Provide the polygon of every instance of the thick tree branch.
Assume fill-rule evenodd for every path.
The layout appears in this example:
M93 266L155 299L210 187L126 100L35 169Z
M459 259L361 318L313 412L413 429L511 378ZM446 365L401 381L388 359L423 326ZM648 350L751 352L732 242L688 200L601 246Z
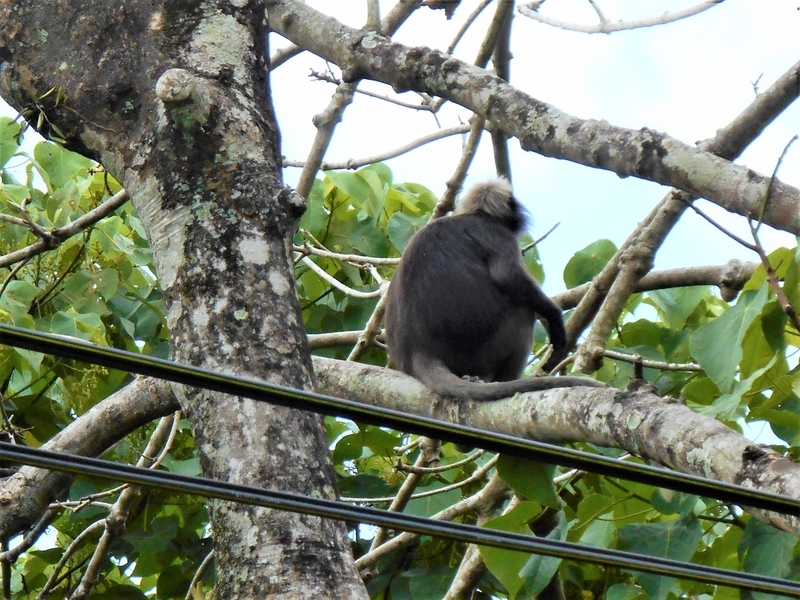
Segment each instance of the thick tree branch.
M401 373L374 366L314 357L314 365L321 392L507 434L554 443L585 441L602 446L620 448L680 471L796 497L800 494L800 466L770 450L758 446L714 419L697 414L678 402L645 392L635 394L609 388L561 389L518 395L512 399L479 404L448 401L431 392L416 380ZM115 442L145 423L175 411L179 407L168 383L149 378L141 378L98 405L63 431L44 448L96 457ZM20 472L4 481L0 487L0 537L11 537L32 526L69 483L70 476L31 467L23 467ZM782 529L800 533L800 520L771 513L755 512L758 517Z
M592 284L592 288L573 314L567 326L568 338L573 345L591 318L597 315L580 351L576 364L577 370L587 373L599 368L606 343L638 281L651 270L657 251L694 198L685 192L673 188L638 226ZM718 132L715 137L702 143L701 147L723 158L733 160L798 96L798 74L800 67L799 61L778 79L766 92L758 97L726 127ZM767 190L765 200L769 200L770 194Z
M179 406L169 383L156 379L139 377L122 389L105 399L69 425L43 446L44 449L86 456L98 456L127 435L149 422L178 410ZM24 465L15 475L0 481L0 539L12 537L32 526L48 508L50 503L59 498L72 480L72 475Z
M339 65L347 82L367 78L390 84L397 90L413 90L439 96L472 110L519 139L523 149L541 154L611 171L622 177L633 176L681 189L695 196L705 198L732 212L746 216L759 210L770 183L770 178L685 144L664 134L645 128L637 131L613 126L601 121L578 119L522 92L486 70L467 64L439 51L421 47L412 48L392 42L377 34L350 28L296 0L268 0L267 5L273 30L310 51ZM800 189L776 181L763 219L768 225L800 235Z
M516 436L554 443L587 442L601 446L625 449L631 453L679 471L794 497L800 496L800 465L764 447L759 447L715 419L695 413L680 402L645 391L633 393L610 388L564 388L518 395L510 399L484 403L458 403L438 396L407 375L373 366L314 357L314 365L321 390L332 395L411 412L444 421L458 423ZM779 514L755 511L756 516L781 529L800 534L800 519Z

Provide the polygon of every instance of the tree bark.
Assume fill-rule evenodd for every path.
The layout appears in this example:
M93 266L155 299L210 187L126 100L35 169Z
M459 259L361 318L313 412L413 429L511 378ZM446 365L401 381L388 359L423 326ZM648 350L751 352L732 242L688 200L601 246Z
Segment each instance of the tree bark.
M553 443L587 442L600 446L624 449L637 456L660 463L677 471L793 497L800 497L800 465L765 446L758 445L713 418L696 413L678 400L665 398L646 390L630 392L613 388L561 388L517 395L512 398L491 402L460 402L438 396L418 381L404 374L365 364L347 363L323 357L314 357L314 365L322 390L331 395L412 413L442 421L451 422L523 438ZM752 510L758 518L780 529L800 535L800 518L790 515Z
M167 2L163 1L75 0L52 5L39 3L0 4L0 58L3 62L0 94L19 109L32 109L34 123L42 112L45 135L55 126L70 148L98 160L123 183L146 229L164 294L172 356L178 360L300 388L314 386L309 350L296 297L289 241L305 204L282 185L279 134L272 109L267 75L265 6L257 0ZM354 567L344 524L339 522L223 502L211 503L219 598L292 597L355 598L367 595ZM323 424L318 416L200 390L176 387L176 394L193 427L205 477L328 497L337 495ZM62 92L42 98L53 86Z

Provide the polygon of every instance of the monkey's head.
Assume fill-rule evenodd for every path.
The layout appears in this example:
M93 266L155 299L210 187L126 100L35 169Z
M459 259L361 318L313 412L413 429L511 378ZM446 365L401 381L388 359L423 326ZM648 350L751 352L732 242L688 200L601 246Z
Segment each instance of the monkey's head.
M475 185L463 195L452 215L463 215L484 213L493 218L500 220L515 233L519 233L526 227L528 219L528 213L514 196L509 181L503 177L498 177Z

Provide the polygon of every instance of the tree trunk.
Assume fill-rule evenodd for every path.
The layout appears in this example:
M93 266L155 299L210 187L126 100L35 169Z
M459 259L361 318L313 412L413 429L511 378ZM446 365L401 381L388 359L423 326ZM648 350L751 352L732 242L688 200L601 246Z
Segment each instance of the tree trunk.
M288 244L304 202L283 187L278 133L271 105L267 75L265 9L261 2L71 0L57 4L19 2L0 4L0 57L3 62L0 94L19 109L31 109L30 122L41 121L43 132L65 138L68 147L100 161L127 189L147 231L164 294L172 356L181 361L307 389L314 385L307 342L296 298ZM219 598L280 597L366 597L354 567L343 523L230 503L211 503ZM194 428L204 474L218 479L333 498L337 490L323 425L318 416L184 387L175 391Z

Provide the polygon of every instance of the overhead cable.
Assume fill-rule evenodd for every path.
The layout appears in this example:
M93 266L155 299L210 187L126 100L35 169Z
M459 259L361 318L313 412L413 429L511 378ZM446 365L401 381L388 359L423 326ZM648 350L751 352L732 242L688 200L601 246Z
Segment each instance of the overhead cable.
M731 586L736 588L800 598L800 583L767 576L752 574L618 550L588 547L577 543L524 535L459 523L435 520L424 517L361 506L354 506L341 501L304 496L288 492L276 491L116 463L98 459L66 454L0 442L0 459L40 467L177 492L197 494L206 497L243 503L328 518L366 523L378 526L509 550L522 551L667 576L684 578L713 585Z
M443 421L431 418L311 392L263 382L255 379L221 373L177 362L96 345L74 338L38 332L0 323L0 343L131 372L301 410L350 418L361 423L390 427L404 431L514 456L588 471L688 493L711 497L727 502L765 510L800 516L800 499L656 467L622 461L612 458Z

